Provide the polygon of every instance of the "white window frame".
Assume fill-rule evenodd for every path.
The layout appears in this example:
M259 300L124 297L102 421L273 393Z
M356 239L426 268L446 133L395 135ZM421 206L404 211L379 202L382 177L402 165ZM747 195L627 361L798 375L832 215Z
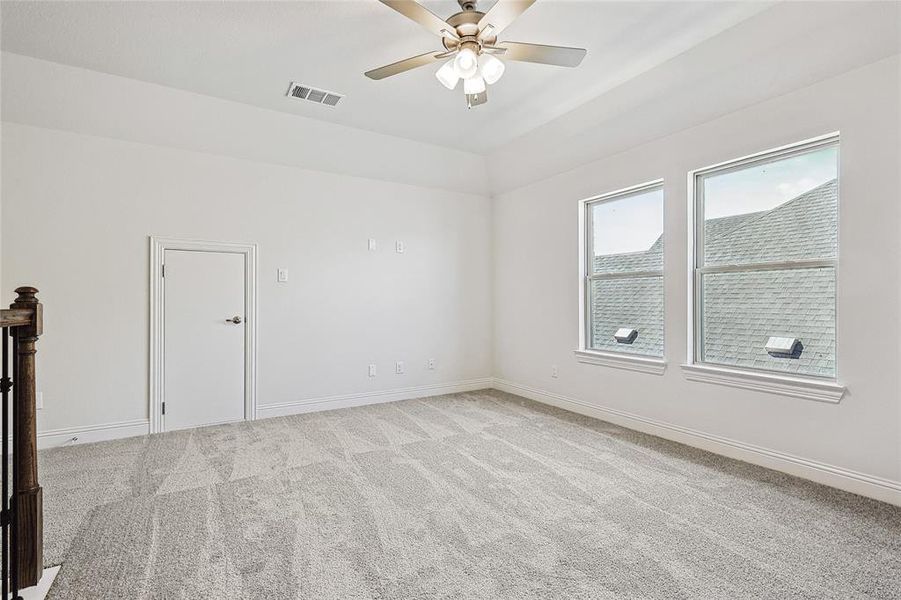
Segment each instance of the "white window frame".
M592 269L593 258L592 254L593 226L591 207L596 204L619 200L638 193L659 189L663 192L663 178L651 181L584 199L579 202L579 334L578 349L574 352L577 360L582 363L605 366L646 373L661 375L665 370L666 335L664 331L664 357L657 357L627 352L615 352L592 349L589 345L591 321L589 314L590 306L591 280L633 277L664 277L664 269L662 264L659 270L645 271L630 271L612 274L593 274ZM664 198L664 224L666 212L666 203ZM666 240L664 231L664 252L666 251Z
M781 269L822 268L834 268L836 284L836 309L838 280L838 251L833 259L821 259L708 266L704 265L704 239L703 178L712 174L720 174L738 171L756 165L769 163L806 153L817 149L834 146L840 151L840 137L838 131L829 134L691 171L688 175L688 195L689 199L688 232L689 247L688 260L689 293L688 304L688 333L687 362L681 366L687 379L773 393L812 400L837 403L841 400L846 388L837 382L838 364L836 360L836 375L832 377L798 375L771 370L722 365L701 360L703 337L703 301L701 295L701 282L703 274ZM838 348L838 315L836 310L836 348Z

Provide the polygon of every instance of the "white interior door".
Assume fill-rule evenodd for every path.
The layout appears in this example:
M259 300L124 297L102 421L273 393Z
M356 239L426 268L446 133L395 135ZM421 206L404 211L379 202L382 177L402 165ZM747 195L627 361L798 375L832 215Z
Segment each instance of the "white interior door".
M166 249L164 259L164 406L163 426L166 431L245 419L245 256L238 253L176 250Z

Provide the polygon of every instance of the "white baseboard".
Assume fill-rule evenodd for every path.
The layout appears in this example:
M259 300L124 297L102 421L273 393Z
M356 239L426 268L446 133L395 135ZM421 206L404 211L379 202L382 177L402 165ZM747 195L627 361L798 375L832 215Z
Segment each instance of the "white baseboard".
M692 429L667 423L616 409L602 407L577 399L500 379L495 377L492 387L550 405L698 448L735 459L765 467L901 507L901 482L862 473Z
M480 389L491 388L494 380L489 377L484 378L387 390L321 397L285 403L257 406L256 418L265 418L305 413L404 400L446 394L472 391Z
M281 404L257 406L256 418L265 418L350 407L446 394L478 390L492 387L493 378L488 377L477 379L388 390L322 397ZM110 440L148 434L150 429L149 419L39 431L37 435L38 448L43 449L69 444L77 444Z
M77 444L102 441L148 434L149 430L149 423L147 419L79 427L65 428L37 432L37 443L39 449L55 447L66 444Z

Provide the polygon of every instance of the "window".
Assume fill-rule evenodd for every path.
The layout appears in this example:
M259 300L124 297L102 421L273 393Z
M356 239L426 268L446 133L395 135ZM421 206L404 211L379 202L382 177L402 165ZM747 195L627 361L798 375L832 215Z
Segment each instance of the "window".
M663 277L663 184L658 181L584 201L582 205L582 218L584 226L584 261L582 306L583 320L583 351L618 353L646 357L662 357L664 344L663 322L664 304Z
M749 370L834 379L836 372L836 329L835 318L838 206L838 136L828 137L694 172L695 203L693 270L695 334L694 339L694 362Z

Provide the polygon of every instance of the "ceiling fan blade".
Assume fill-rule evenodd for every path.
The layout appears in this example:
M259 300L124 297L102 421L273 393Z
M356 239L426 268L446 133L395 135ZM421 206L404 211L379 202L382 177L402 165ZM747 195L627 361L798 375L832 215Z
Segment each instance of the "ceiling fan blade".
M486 32L490 37L495 37L504 29L510 25L513 21L533 4L537 0L497 0L496 4L480 19L478 26L480 32L484 32L487 27L491 27L490 31Z
M482 45L482 53L486 54L490 54L502 56L506 54L507 49L502 47L487 45Z
M365 75L371 79L376 80L380 80L419 67L427 65L440 60L441 53L429 52L380 67L366 72Z
M460 41L454 28L420 4L414 0L379 0L384 4L414 21L433 33L441 37L448 37Z
M508 49L502 56L506 59L511 60L529 62L567 67L575 67L579 65L587 53L587 49L513 42L500 42L496 46Z
M465 94L465 98L467 103L468 108L470 108L487 103L488 100L487 95L487 90L477 94Z

